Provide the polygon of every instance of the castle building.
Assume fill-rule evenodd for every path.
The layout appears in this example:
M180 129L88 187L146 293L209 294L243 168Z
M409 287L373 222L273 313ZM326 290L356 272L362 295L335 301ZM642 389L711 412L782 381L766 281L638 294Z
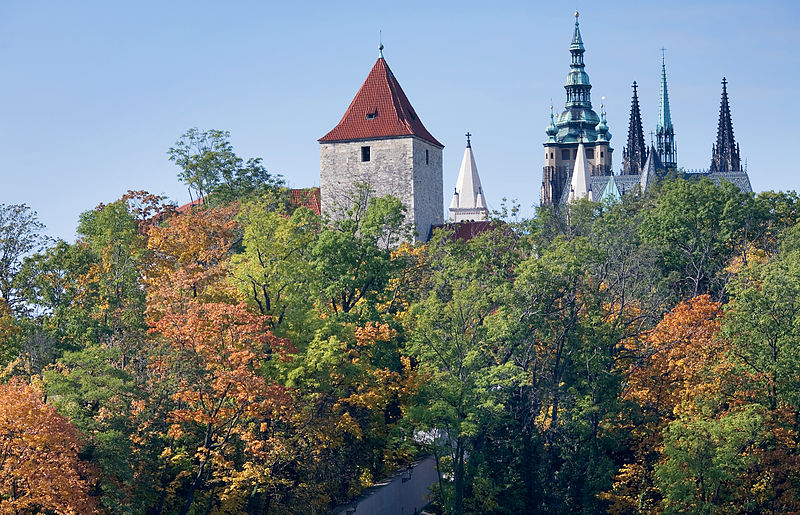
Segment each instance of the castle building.
M562 197L570 195L565 186L571 182L571 176L578 160L579 143L582 143L585 165L593 176L612 176L612 149L609 144L611 135L606 124L591 107L591 84L588 75L585 71L584 56L585 49L580 32L578 15L576 11L573 35L569 49L571 56L571 63L565 86L566 100L564 111L555 119L551 108L551 121L546 131L548 137L545 143L545 162L541 192L541 205L550 205L559 204Z
M610 135L602 103L600 118L592 109L590 99L590 81L584 70L583 56L585 49L580 35L577 12L570 52L572 56L571 67L565 87L567 94L566 109L555 119L551 105L550 123L546 129L547 139L544 144L546 154L541 193L541 205L557 207L584 198L596 201L618 201L624 194L634 191L643 192L668 175L691 180L707 178L718 184L723 180L730 182L746 193L752 190L747 170L742 166L738 144L734 140L727 88L727 80L723 78L723 84L716 144L712 145L712 159L710 169L685 171L678 168L675 132L671 117L664 54L662 50L661 87L656 138L647 149L645 145L637 83L633 81L633 88L627 144L623 149L623 161L620 175L614 175L612 168L612 150L609 145Z
M384 59L381 44L377 61L338 124L318 141L320 145L320 173L321 207L323 213L335 219L341 218L357 199L357 193L361 185L367 185L373 196L391 195L400 199L406 207L406 219L416 230L418 239L427 239L433 225L442 223L443 199L442 144L429 133Z
M466 133L467 142L454 192L449 209L449 221L454 223L461 222L488 220L489 212L487 208L471 145L470 134Z

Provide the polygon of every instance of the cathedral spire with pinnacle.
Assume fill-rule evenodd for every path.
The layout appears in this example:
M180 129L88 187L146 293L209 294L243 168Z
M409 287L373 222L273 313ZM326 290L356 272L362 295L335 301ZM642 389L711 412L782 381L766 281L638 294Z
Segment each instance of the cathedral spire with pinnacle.
M717 139L716 145L712 146L712 160L710 168L711 172L724 172L741 171L741 166L739 148L735 141L734 137L730 110L727 92L727 80L723 77L722 84L722 95L720 109Z
M645 146L644 136L637 89L637 81L633 81L633 93L630 116L627 145L623 151L623 175L640 175L647 158L647 150Z
M671 119L666 74L664 53L665 49L662 48L662 63L661 86L659 112L659 118L656 133L656 147L660 160L666 168L677 168L677 154L674 133L674 128Z
M451 222L474 221L488 220L489 213L487 207L471 145L471 133L466 133L467 142L454 192L449 209Z

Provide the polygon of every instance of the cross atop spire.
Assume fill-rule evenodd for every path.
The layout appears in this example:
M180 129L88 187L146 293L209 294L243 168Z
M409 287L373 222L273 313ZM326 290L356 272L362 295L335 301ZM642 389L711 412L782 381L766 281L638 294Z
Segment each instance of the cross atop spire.
M471 136L470 132L467 132L465 135L467 139L467 145L466 143L467 148L471 148L471 142L470 140Z

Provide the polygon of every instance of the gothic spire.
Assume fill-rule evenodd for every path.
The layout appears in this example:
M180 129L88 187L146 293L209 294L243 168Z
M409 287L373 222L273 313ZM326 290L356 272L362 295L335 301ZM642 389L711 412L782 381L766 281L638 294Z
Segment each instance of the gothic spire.
M738 146L735 142L733 131L731 116L727 92L727 81L723 77L722 84L722 96L721 101L716 145L712 147L712 160L710 168L711 172L718 172L741 171L741 166Z
M593 200L591 188L591 173L585 157L585 149L582 138L578 144L577 153L570 183L569 202L571 203L581 198L586 198Z
M488 219L488 211L471 145L471 134L466 132L467 141L456 185L449 209L451 222L484 220Z
M674 128L671 119L667 85L666 71L665 66L664 50L662 47L662 63L661 86L659 112L659 118L656 131L657 145L657 151L661 161L666 168L677 168L677 154L674 133Z
M645 145L641 115L637 90L637 82L633 81L633 93L630 116L627 145L623 151L623 175L636 175L641 174L647 155L647 151Z

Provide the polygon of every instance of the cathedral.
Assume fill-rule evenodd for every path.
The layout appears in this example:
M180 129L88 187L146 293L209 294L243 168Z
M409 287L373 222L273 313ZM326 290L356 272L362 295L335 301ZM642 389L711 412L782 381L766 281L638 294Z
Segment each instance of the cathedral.
M622 153L621 172L614 174L610 131L602 102L599 115L592 108L590 79L584 64L585 49L576 12L574 29L569 49L571 59L565 87L566 101L564 110L557 116L550 105L550 122L546 129L545 154L541 192L541 206L562 206L584 197L594 201L617 200L630 191L643 191L668 175L694 179L706 177L717 183L725 179L744 191L751 191L750 181L740 158L739 147L734 138L726 82L723 78L717 139L712 148L711 164L708 170L687 172L678 167L676 138L670 111L665 60L662 52L660 98L655 140L645 144L637 85L634 81L627 141ZM320 211L333 219L344 216L365 185L374 196L394 195L406 206L406 221L414 227L417 240L428 240L434 228L444 225L442 152L444 147L425 127L385 60L381 44L377 61L337 125L320 139ZM466 146L450 203L448 220L457 234L472 235L488 228L489 212L473 152L471 136L468 132Z
M610 146L611 135L606 120L606 114L601 103L600 116L592 109L590 80L586 72L583 55L585 51L576 11L574 32L569 49L571 56L570 70L565 84L566 100L564 111L556 117L551 106L550 124L546 127L545 156L541 194L541 206L560 206L582 197L597 201L616 199L633 190L643 191L668 174L691 179L706 177L717 183L721 180L728 180L743 191L752 191L748 175L741 163L738 146L734 139L727 89L727 81L723 78L717 141L713 147L710 169L701 171L685 172L678 168L675 134L670 111L665 60L662 52L661 82L658 120L654 140L648 148L645 143L636 82L634 82L627 142L623 150L621 173L614 175L612 161L613 150Z

